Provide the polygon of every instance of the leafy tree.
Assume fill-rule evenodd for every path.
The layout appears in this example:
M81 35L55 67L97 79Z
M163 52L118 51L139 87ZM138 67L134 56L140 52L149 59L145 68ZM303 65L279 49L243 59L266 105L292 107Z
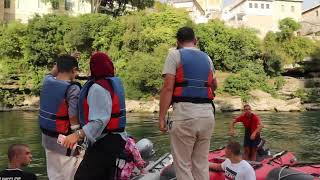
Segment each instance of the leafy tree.
M237 72L242 69L246 67L247 63L254 62L260 57L261 49L261 43L259 39L254 31L250 29L242 28L236 29L225 26L222 22L215 20L205 24L200 24L197 28L197 34L199 41L199 45L200 49L208 53L212 60L216 68L222 70L226 71Z
M286 40L292 38L294 36L294 32L295 32L301 28L301 25L293 19L291 18L286 18L281 20L280 20L279 24L279 28L281 32L279 32L279 36L280 40Z
M69 23L71 19L64 15L49 14L42 17L36 16L31 20L29 21L28 28L28 33L25 46L26 47L25 56L26 60L32 65L36 67L41 67L46 66L52 64L54 58L60 54L66 52L63 39L66 32L70 31L70 23Z
M23 47L25 39L27 32L27 26L24 24L17 22L11 22L8 24L3 24L0 31L0 55L1 57L6 56L10 58L18 59L23 57Z

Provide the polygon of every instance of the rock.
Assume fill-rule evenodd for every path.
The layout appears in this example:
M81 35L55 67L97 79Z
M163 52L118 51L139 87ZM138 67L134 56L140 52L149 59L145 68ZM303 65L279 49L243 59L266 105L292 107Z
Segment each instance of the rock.
M243 105L242 104L241 97L237 96L222 96L224 97L219 96L215 98L214 103L216 108L216 112L220 111L223 112L237 111L241 110Z
M127 100L126 101L126 106L127 112L144 112L155 113L159 111L159 100L147 101L128 100Z
M37 96L26 96L24 99L24 101L22 103L23 106L31 106L36 107L34 106L39 106L40 100L41 99Z
M159 111L159 100L154 100L152 101L146 101L142 102L141 107L141 112L145 112L156 113Z
M302 109L301 102L300 98L296 98L289 100L286 101L281 99L277 99L273 97L268 93L264 92L260 90L254 90L250 92L251 98L248 103L251 106L252 110L259 111L274 111L272 110L284 112L295 111L299 111Z
M283 104L276 106L275 105L275 110L280 112L295 111L301 111L302 107L301 103L301 99L299 98L295 98L288 101L285 101L285 102L284 106Z
M320 109L320 103L306 103L308 104L303 104L304 108L309 111L319 111Z
M305 85L305 83L304 79L299 79L291 77L285 77L285 83L281 90L280 91L280 92L282 95L291 97L298 89L303 89Z
M126 100L126 108L127 112L136 112L137 109L140 109L140 102L135 100Z
M260 90L254 90L250 92L251 97L252 97L248 102L249 105L251 106L252 110L259 111L270 111L274 110L274 105L272 101L270 100L274 98L270 95L270 94Z

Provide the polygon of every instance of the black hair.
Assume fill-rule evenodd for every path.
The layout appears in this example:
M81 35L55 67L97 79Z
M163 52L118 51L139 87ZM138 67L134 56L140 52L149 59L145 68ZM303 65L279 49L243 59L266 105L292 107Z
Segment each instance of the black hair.
M235 156L241 155L241 147L240 143L239 143L235 141L230 141L227 145L227 149L228 149L233 153L231 154L237 155Z
M177 31L176 37L179 42L190 42L194 40L195 38L195 34L192 28L186 26L181 28Z
M63 55L59 56L56 60L58 71L59 72L69 72L73 70L74 68L78 68L78 62L76 58L70 55Z
M10 163L14 157L15 156L20 153L21 153L22 148L29 148L29 146L25 144L13 144L9 146L8 151L8 158Z

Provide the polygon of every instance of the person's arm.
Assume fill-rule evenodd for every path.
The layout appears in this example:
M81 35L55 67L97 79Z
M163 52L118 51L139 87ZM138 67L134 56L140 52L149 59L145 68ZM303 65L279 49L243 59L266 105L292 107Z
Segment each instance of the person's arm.
M159 122L159 130L163 132L164 132L167 130L165 124L166 124L165 119L166 114L170 106L174 89L175 79L175 75L170 74L166 74L165 77L163 86L160 93L160 103Z
M102 88L101 86L94 84L90 89L88 94L89 116L89 122L80 130L78 130L74 133L66 137L65 141L63 145L64 146L70 148L72 148L76 142L86 137L92 142L94 143L95 142L97 137L99 137L110 120L112 107L112 100L109 92Z
M215 69L213 65L213 63L210 57L208 55L208 60L210 64L211 69L213 74L213 79L212 80L211 87L213 91L213 94L214 92L217 88L218 87L217 82L217 80L215 74Z
M234 129L235 124L242 121L242 115L238 117L237 118L230 122L229 127L229 135L231 136L235 136L236 135L235 128Z
M212 81L212 86L211 87L213 91L214 92L217 88L218 87L216 78L214 77Z
M222 165L219 163L212 163L209 165L209 169L221 171L223 171Z
M166 122L165 117L170 106L174 89L176 70L178 65L176 60L180 57L180 55L179 51L175 50L171 51L170 51L166 59L163 70L162 74L164 78L164 81L163 86L160 93L160 97L159 124L159 130L163 132L167 132L166 126Z
M70 121L71 127L72 130L76 130L80 128L78 118L78 102L80 91L80 87L77 85L71 85L68 90L67 93L68 112L68 113Z

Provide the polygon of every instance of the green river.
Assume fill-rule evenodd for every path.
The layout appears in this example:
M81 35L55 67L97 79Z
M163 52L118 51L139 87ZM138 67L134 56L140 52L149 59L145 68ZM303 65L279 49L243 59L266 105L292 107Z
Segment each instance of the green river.
M294 151L299 161L305 161L320 162L320 145L319 141L320 137L320 112L296 112L292 113L258 112L265 126L262 133L263 138L267 140L267 146L274 152L282 150ZM33 156L32 164L26 170L36 173L39 179L46 179L45 157L43 149L40 142L40 132L37 121L37 112L0 112L0 169L7 167L7 149L10 144L17 143L25 143L30 146ZM146 137L150 139L154 144L157 156L169 151L169 143L168 136L158 132L157 115L151 114L128 114L128 120L127 131L132 135L138 139ZM216 124L212 134L211 149L219 148L229 140L227 127L230 121L236 116L240 114L240 112L234 113L225 113L216 115ZM242 125L238 125L237 130L238 134L237 139L242 142L243 129Z

